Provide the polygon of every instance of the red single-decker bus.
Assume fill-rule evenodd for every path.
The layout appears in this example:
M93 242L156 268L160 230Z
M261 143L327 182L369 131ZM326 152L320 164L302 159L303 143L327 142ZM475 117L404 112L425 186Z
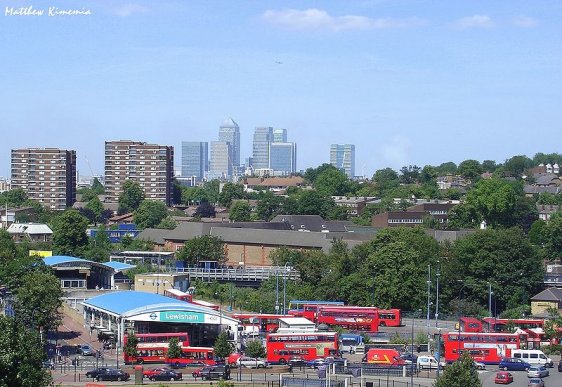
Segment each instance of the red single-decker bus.
M378 309L379 325L381 326L394 327L398 327L402 326L402 322L401 311L400 309Z

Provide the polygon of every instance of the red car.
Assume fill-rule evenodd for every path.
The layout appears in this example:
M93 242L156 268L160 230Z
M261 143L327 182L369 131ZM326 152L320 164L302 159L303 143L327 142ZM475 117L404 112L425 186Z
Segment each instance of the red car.
M506 371L501 371L496 373L495 380L495 384L508 384L512 383L514 379L512 374Z
M201 374L202 370L206 367L196 368L192 373L192 376L196 378L202 376Z
M143 371L143 378L147 378L150 379L151 377L164 371L169 371L172 369L168 367L158 367L160 368L156 368Z

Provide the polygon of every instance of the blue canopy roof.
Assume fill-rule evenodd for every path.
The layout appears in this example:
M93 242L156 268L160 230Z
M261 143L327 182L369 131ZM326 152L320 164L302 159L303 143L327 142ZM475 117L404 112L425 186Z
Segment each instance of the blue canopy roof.
M46 257L43 259L45 264L49 266L53 266L58 264L70 262L93 262L79 258L70 256L65 256L59 255L61 256L54 256Z
M103 264L114 269L116 271L121 271L129 269L136 267L136 265L133 265L125 263L114 261L104 262Z

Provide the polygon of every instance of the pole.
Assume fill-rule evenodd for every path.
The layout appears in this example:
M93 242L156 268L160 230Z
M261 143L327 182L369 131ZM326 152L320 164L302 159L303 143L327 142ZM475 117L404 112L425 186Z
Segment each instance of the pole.
M431 295L430 297L431 281L431 265L428 265L428 271L427 290L427 321L426 325L427 329L427 335L429 339L429 335L430 315L430 301Z
M440 345L441 335L441 329L438 329L437 349L437 359L436 357L437 363L436 380L438 380L440 375L440 365L441 349Z
M411 338L411 353L413 356L414 352L414 334L415 316L415 312L412 318ZM411 386L413 387L413 373L414 375L413 369L413 365L410 371L411 382Z
M488 282L488 294L489 292L488 302L489 316L492 317L491 301L492 295L492 291L491 284L492 283Z
M286 274L283 279L283 306L282 311L283 309L283 315L287 314L286 313Z
M275 313L279 313L279 273L277 268L276 273L276 294L275 309Z
M439 261L437 261L436 284L436 310L435 317L436 321L435 325L437 329L438 326L439 312L439 286L440 270Z

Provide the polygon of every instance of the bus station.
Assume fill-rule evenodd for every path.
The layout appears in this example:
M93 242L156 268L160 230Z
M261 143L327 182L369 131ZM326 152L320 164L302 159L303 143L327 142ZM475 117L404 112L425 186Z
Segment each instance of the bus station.
M116 291L90 298L82 302L84 323L97 330L115 333L118 346L124 342L124 335L132 330L135 334L142 333L170 333L187 332L191 346L213 346L216 338L221 331L229 332L229 339L235 342L238 338L238 320L222 313L222 312L157 294L137 291Z

